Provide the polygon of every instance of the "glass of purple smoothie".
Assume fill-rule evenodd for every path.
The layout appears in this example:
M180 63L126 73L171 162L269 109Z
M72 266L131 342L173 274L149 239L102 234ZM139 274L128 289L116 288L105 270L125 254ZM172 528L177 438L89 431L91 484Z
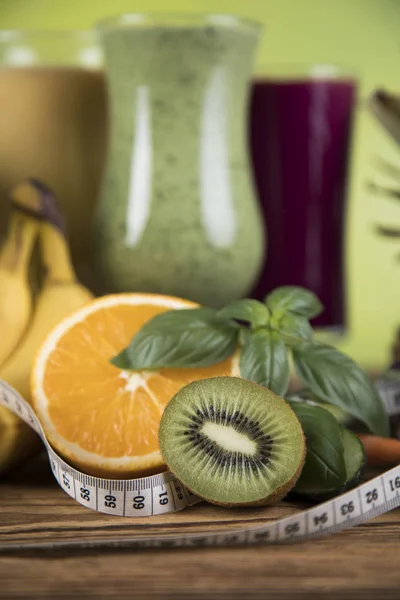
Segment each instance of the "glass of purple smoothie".
M263 271L252 297L262 299L273 288L284 285L296 285L305 287L315 292L325 307L324 312L312 322L315 327L343 332L346 328L345 269L344 261L345 237L346 196L349 167L349 151L357 86L356 78L343 73L333 65L318 65L307 67L294 67L290 65L278 65L267 69L262 76L257 76L253 82L250 109L250 144L256 186L264 214L268 238L268 249Z

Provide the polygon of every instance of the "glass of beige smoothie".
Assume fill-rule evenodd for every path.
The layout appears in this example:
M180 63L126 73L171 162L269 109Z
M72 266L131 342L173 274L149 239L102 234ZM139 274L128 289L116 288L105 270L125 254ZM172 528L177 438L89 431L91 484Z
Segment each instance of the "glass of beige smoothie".
M73 259L80 278L89 286L93 283L90 267L89 233L93 208L98 194L106 147L106 88L102 71L102 55L93 32L87 31L0 31L0 239L7 224L7 210L6 193L9 188L21 179L32 177L42 180L53 188L59 199L67 221Z

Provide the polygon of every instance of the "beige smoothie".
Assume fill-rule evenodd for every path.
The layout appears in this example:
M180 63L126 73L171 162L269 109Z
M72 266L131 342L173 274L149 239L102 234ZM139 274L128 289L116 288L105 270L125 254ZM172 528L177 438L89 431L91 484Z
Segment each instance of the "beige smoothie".
M74 263L79 275L88 285L92 284L90 265L89 232L93 207L97 199L106 146L106 88L102 72L76 67L12 67L0 69L0 236L5 231L7 210L6 190L20 180L29 177L41 179L54 190L60 200L67 222Z

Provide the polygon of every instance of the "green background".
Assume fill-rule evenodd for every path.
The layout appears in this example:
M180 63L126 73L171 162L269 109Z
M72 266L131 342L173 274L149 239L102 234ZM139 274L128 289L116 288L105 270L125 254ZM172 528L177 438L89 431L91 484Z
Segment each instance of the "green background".
M357 72L361 83L359 104L354 136L347 230L347 262L350 333L339 345L366 366L383 367L389 359L391 345L400 316L400 241L379 238L373 231L374 224L400 225L400 203L376 196L368 188L368 182L372 180L378 183L396 184L381 173L377 165L377 158L381 157L400 165L400 152L365 109L364 100L374 87L386 87L391 90L400 90L400 0L246 0L221 0L175 1L149 0L145 2L126 0L0 0L0 28L36 28L59 29L75 27L82 28L90 27L97 19L122 12L158 11L229 12L257 19L266 26L257 59L257 70L270 63L289 62L297 63L334 62Z

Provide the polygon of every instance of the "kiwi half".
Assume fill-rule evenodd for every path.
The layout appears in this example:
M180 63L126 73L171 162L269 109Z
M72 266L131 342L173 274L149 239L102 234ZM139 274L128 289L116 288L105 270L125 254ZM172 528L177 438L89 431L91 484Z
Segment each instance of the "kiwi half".
M301 425L295 414L287 403L268 389L252 382L236 377L216 377L190 383L180 390L167 405L161 420L159 432L159 445L164 459L171 472L192 492L214 504L233 506L273 503L284 497L295 484L301 472L305 457L305 439Z

